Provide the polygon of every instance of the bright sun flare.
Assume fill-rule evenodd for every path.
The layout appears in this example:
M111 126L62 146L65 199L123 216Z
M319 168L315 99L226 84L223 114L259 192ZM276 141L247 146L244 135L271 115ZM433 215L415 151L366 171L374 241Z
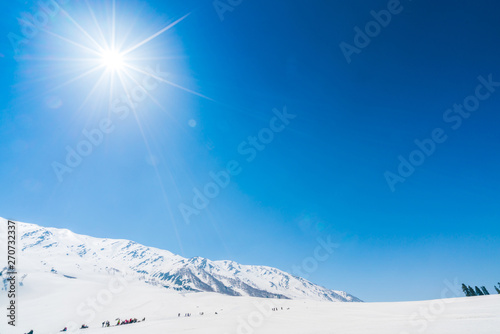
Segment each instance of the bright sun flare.
M110 50L103 52L101 56L101 60L102 64L107 68L105 69L112 71L116 71L122 69L123 69L124 64L124 60L122 55L118 52L113 50Z
M116 40L116 36L128 36L129 32L117 34L117 26L115 18L115 0L112 0L112 14L109 19L111 23L110 30L102 29L92 8L87 6L94 21L97 34L92 34L79 24L68 12L64 12L70 21L83 35L82 39L73 39L54 33L50 33L55 37L72 45L78 47L80 51L85 51L85 56L77 60L86 62L84 73L78 73L75 77L71 78L51 90L58 89L99 71L102 72L94 85L83 101L78 111L82 110L86 104L96 92L102 90L103 85L109 85L107 93L110 97L105 99L111 101L117 93L121 90L130 95L130 89L142 85L135 77L139 75L151 77L161 82L204 98L208 98L201 94L158 76L149 67L143 68L137 66L137 62L159 58L154 58L131 56L133 52L178 24L190 15L189 13L174 21L155 33L133 45L129 46L125 40ZM73 61L73 58L46 58L50 60L56 60ZM92 54L88 58L86 54ZM149 97L153 98L146 92Z

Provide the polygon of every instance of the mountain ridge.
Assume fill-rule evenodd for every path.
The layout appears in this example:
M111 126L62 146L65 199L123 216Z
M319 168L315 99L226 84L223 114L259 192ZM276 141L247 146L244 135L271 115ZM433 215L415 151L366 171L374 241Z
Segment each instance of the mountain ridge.
M301 278L272 267L255 265L245 265L229 260L212 260L198 256L186 258L166 250L146 246L130 240L122 239L97 238L75 233L69 230L17 222L19 241L19 252L22 262L30 262L28 272L55 272L73 279L92 273L100 273L108 275L120 275L154 285L181 292L214 292L232 296L248 296L266 298L293 299L306 299L337 302L361 302L361 300L345 292L328 289ZM6 230L6 220L0 219L0 232Z

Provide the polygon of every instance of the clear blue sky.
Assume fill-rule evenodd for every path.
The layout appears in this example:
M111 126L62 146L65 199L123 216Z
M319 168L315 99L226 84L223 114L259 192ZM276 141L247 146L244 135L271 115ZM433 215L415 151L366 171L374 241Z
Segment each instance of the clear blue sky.
M491 287L500 279L500 204L499 152L500 90L493 92L460 124L442 119L448 109L474 94L480 77L500 82L499 7L496 1L467 2L418 0L402 2L391 19L348 63L339 45L343 42L354 45L355 31L374 19L369 11L387 9L389 1L244 1L219 16L211 1L173 0L144 2L122 1L116 4L116 35L125 47L135 45L190 12L185 19L132 52L130 62L140 68L159 69L169 83L159 83L137 107L135 113L120 114L110 107L109 95L120 94L120 85L97 84L101 70L67 84L90 68L84 59L87 52L70 41L93 47L87 36L61 11L45 23L39 33L26 40L15 53L8 36L22 35L19 18L41 12L35 1L14 1L3 7L0 23L1 112L0 117L0 216L46 226L62 227L97 237L122 238L165 249L189 257L196 256L277 267L288 272L314 255L318 238L334 240L341 246L307 275L311 281L333 289L345 290L367 301L391 301L439 298L447 280ZM193 205L194 188L202 189L211 181L210 172L223 171L230 160L238 161L241 172L186 225L178 205ZM441 128L447 138L407 179L391 188L384 175L387 170L397 174L399 155L407 159L417 147L414 141L430 138L433 130ZM59 181L53 163L65 164L67 146L74 149L86 139L81 131L98 129L109 116L111 129L82 161ZM284 107L295 116L249 163L249 137L259 134ZM71 0L61 7L95 40L100 34L85 2ZM110 35L111 16L110 2L89 2L104 36ZM132 77L141 82L145 75L135 71Z

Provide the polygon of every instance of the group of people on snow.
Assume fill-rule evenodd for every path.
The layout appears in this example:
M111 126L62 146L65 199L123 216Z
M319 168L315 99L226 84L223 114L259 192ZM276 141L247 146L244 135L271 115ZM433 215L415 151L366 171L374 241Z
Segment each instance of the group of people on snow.
M191 317L192 314L190 313L186 313L185 312L184 317ZM199 315L202 316L204 315L204 312L199 312ZM181 317L181 313L178 313L178 317ZM215 316L216 315L219 313L215 312Z
M115 319L117 320L116 326L135 323L144 321L146 320L145 316L142 320L138 320L137 318L132 318L123 320L123 321L119 318ZM109 327L111 326L109 321L103 321L102 323L102 327ZM279 307L274 307L276 308L272 308L272 311L276 311L283 310L283 307L277 308ZM85 329L89 328L87 325L83 324L80 328L81 329ZM184 317L190 317L192 313L186 313L185 312ZM65 328L60 331L61 332L65 332L68 330L66 326ZM27 333L24 334L34 334L33 330L32 330ZM204 312L199 312L199 315L204 315ZM178 313L178 317L180 317L182 313ZM219 313L215 312L216 316ZM287 308L288 311L291 308Z
M145 321L146 318L145 317L141 320L136 319L138 318L132 318L121 321L118 317L117 320L116 318L117 322L116 326L128 324L135 323L143 321ZM107 327L109 327L108 325ZM108 323L109 325L109 322Z
M271 311L279 311L280 309L280 308L276 307L271 309L273 310ZM283 307L282 308L281 306L281 310L283 310ZM290 308L287 308L288 311Z
M117 322L116 326L127 324L137 323L138 322L145 321L146 318L145 317L141 320L136 319L138 318L132 318L124 320L123 321L119 318L115 319L117 320ZM102 327L109 327L111 326L109 321L106 321L102 322ZM82 327L81 325L80 329L86 329L90 327L82 323ZM60 332L64 332L68 331L68 328L66 326L64 329L60 330ZM30 331L30 332L26 334L33 334L33 331Z

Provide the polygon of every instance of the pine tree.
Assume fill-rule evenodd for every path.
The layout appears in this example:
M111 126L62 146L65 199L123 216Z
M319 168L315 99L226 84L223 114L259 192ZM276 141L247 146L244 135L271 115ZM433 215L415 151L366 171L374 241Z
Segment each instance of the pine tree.
M496 290L499 295L500 293L500 289L495 286L495 290Z
M484 295L482 291L477 287L479 286L475 286L475 292L477 296Z
M468 286L469 292L471 297L472 296L476 296L476 294L474 290L471 286Z
M470 296L470 293L468 287L464 284L462 284L462 289L465 295L468 297Z
M483 287L482 285L481 289L485 296L486 295L490 295L490 294L484 285Z

